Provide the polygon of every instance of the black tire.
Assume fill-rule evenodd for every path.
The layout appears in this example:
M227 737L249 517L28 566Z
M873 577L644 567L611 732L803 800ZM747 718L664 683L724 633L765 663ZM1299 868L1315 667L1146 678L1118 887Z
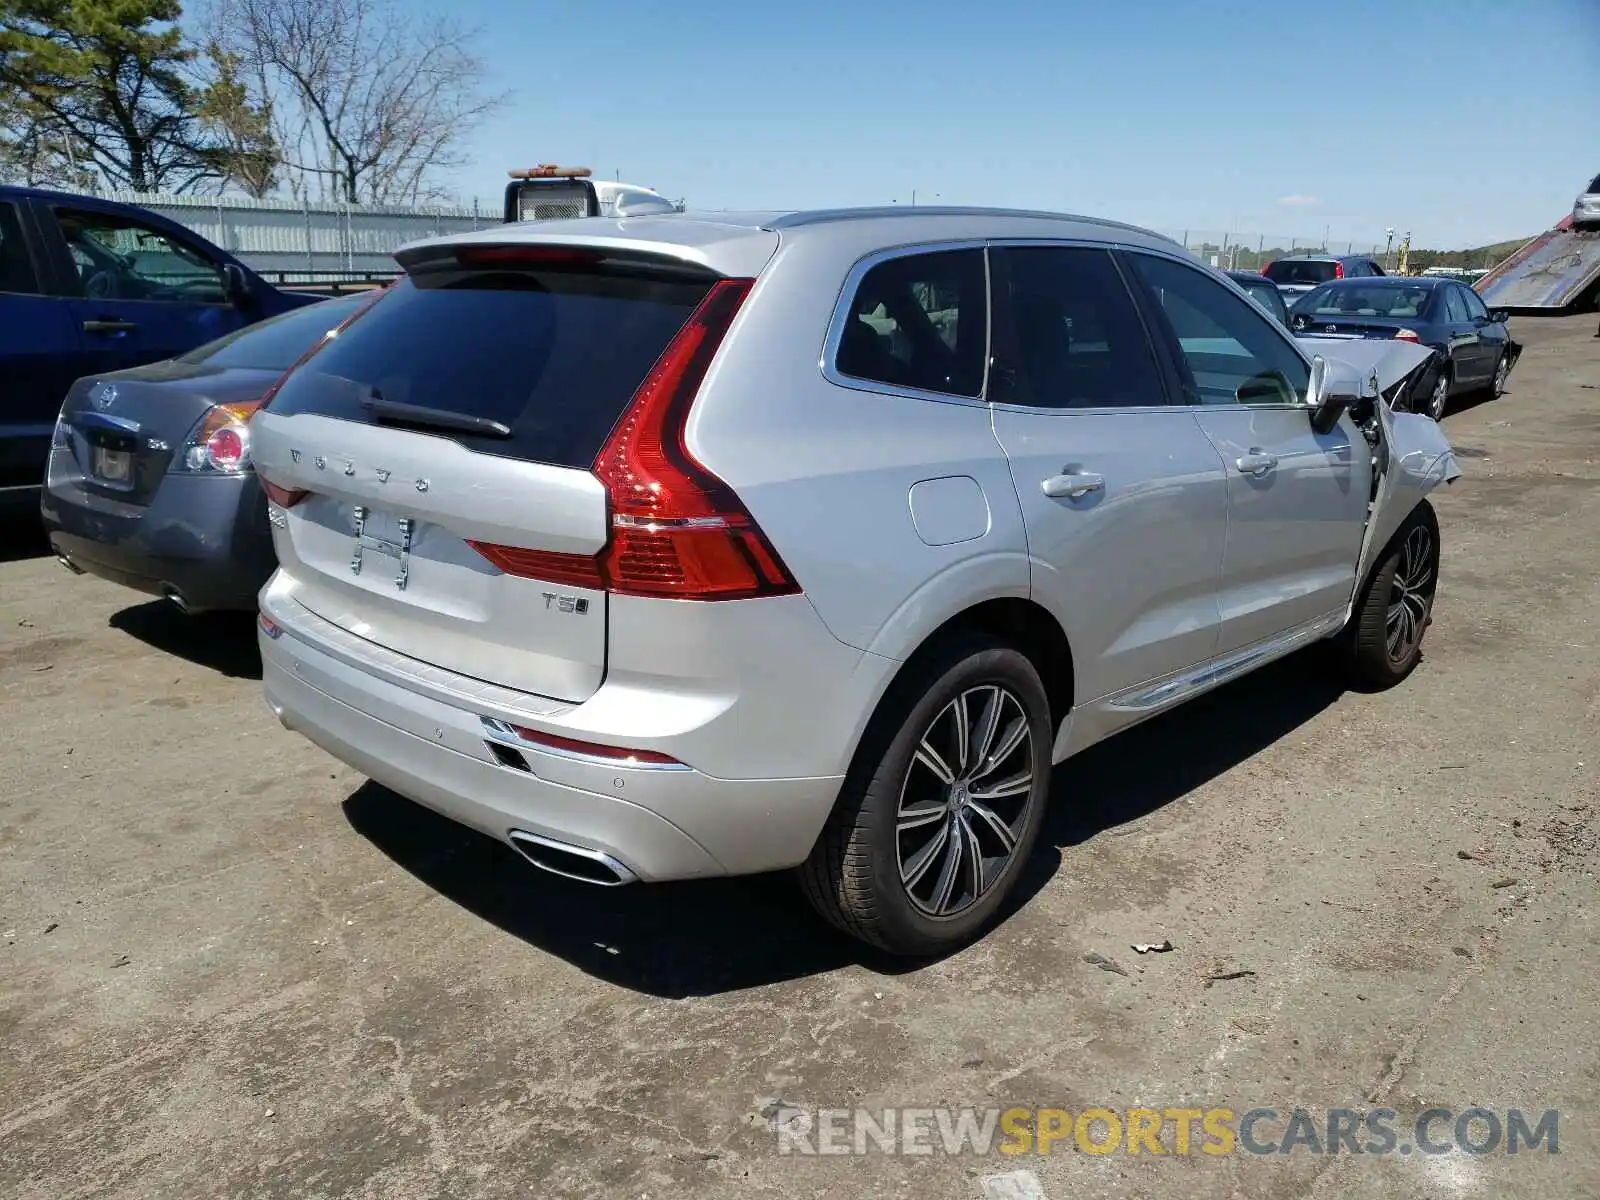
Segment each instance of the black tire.
M1436 422L1441 420L1448 410L1451 392L1453 388L1453 371L1447 362L1440 369L1428 394L1420 399L1420 404L1414 407L1414 411L1420 412L1433 418Z
M1053 733L1048 699L1037 669L1024 654L994 637L962 632L927 648L902 671L869 724L830 818L799 874L805 894L820 914L841 930L897 955L931 955L954 949L975 937L989 923L1014 887L1036 841L1049 790ZM1020 721L1027 740L972 778L970 793L946 762L979 758L975 741L988 724L992 757L1018 729ZM964 750L954 741L958 703L969 719ZM1000 829L989 820L997 817L1013 839L1007 858ZM939 905L947 869L951 880L948 907ZM1013 794L988 796L1000 783L1019 789ZM943 828L946 849L930 849ZM930 747L941 771L925 757ZM992 691L996 716L987 716ZM900 829L905 814L917 823Z
M1358 599L1342 638L1343 659L1354 684L1376 690L1390 688L1405 679L1420 661L1422 640L1429 625L1438 578L1440 555L1439 526L1431 505L1423 500L1407 517L1385 547Z
M1509 369L1507 365L1508 361L1508 354L1502 351L1496 362L1485 390L1490 398L1497 399L1505 395ZM1507 371L1507 378L1502 378L1501 373L1503 369Z

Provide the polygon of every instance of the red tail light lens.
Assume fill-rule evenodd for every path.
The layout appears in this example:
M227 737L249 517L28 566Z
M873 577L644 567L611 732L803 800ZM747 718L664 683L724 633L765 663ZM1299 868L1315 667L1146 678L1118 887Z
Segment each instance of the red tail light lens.
M1420 343L1420 338L1417 332L1408 328L1403 328L1396 331L1394 335L1394 340L1415 343Z
M624 748L580 740L513 725L511 728L519 738L535 746L542 746L560 752L573 753L615 761L620 764L634 763L660 765L681 765L677 759L656 751Z
M262 479L262 486L269 499L283 508L291 507L303 499L309 494L306 490L285 488Z
M691 455L683 438L689 409L714 356L754 281L728 278L715 284L655 363L595 460L593 472L607 488L611 516L608 544L595 558L472 543L479 553L510 573L635 596L709 601L742 599L798 593L801 589L737 495Z
M1265 277L1270 277L1269 274L1270 268L1275 264L1268 262L1270 263L1263 264L1260 269L1260 274Z
M1341 279L1345 277L1344 269L1341 262L1335 262L1334 267L1334 279Z

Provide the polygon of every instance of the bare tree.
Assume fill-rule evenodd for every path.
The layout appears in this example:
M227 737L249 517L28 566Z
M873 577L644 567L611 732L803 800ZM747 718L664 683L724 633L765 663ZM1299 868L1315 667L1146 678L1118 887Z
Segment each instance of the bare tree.
M447 191L441 174L464 162L463 143L473 124L499 101L479 88L482 63L471 51L472 33L446 17L414 17L386 0L216 0L207 36L239 64L239 78L248 81L253 106L270 115L272 133L292 193L357 203L409 203L442 198Z

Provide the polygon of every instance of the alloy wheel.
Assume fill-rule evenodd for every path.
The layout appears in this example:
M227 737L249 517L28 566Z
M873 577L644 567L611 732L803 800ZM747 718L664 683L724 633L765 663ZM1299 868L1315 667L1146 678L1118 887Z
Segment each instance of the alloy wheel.
M1450 390L1450 381L1447 373L1441 372L1431 393L1428 405L1428 413L1436 422L1441 420L1447 408Z
M907 896L920 911L934 917L953 917L984 897L1005 873L1022 836L1033 786L1035 745L1030 721L1020 699L1003 685L988 684L967 688L934 716L918 742L901 789L896 818L896 867Z
M1496 367L1493 382L1493 395L1497 398L1505 393L1509 370L1509 365L1506 357L1502 355Z
M1391 662L1401 664L1415 651L1426 627L1436 580L1434 538L1426 527L1419 525L1410 531L1402 545L1392 580L1386 616L1387 651Z

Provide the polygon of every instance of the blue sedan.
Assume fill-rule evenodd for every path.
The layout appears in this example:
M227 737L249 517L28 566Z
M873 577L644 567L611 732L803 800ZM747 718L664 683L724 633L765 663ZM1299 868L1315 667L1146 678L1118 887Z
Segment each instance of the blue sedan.
M1403 402L1416 411L1441 419L1455 396L1478 391L1496 397L1502 394L1522 348L1509 335L1506 312L1490 312L1474 291L1455 280L1440 278L1364 277L1330 281L1301 296L1290 308L1291 327L1296 334L1409 341L1435 349L1435 360Z

